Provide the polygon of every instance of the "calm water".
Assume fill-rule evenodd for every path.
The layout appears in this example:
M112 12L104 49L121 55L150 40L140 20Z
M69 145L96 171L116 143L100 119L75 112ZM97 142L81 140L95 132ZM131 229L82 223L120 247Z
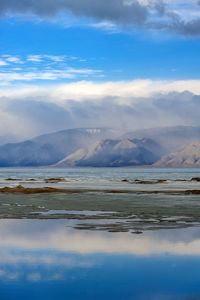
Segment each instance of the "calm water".
M199 299L200 293L200 278L199 274L200 264L200 230L195 228L166 231L149 232L141 236L132 235L128 233L119 233L115 234L109 233L84 232L68 229L66 220L1 220L0 228L0 299L4 300L19 299L82 299L114 299Z
M49 300L97 300L125 300L200 299L200 196L168 195L145 195L141 194L129 195L104 195L101 191L104 187L135 189L139 185L122 182L123 179L133 180L168 179L167 188L181 189L186 187L199 188L200 182L190 182L191 178L198 177L200 173L200 169L153 169L149 168L77 169L0 169L0 186L14 186L18 184L33 186L98 187L100 191L94 193L63 195L40 195L0 194L0 300L38 300L42 299ZM44 183L45 178L64 177L68 182L60 183ZM90 224L99 223L95 228L74 229L84 223ZM140 185L139 189L163 188L162 184L155 187ZM128 232L112 232L120 223L120 229ZM101 222L112 227L99 227ZM176 179L186 179L186 182L177 182ZM141 230L138 234L133 234L137 228ZM17 179L13 181L7 181L8 178ZM36 179L33 183L29 179Z
M31 178L36 178L40 179L52 177L62 177L73 180L83 182L88 181L92 181L105 182L109 180L119 180L123 178L132 179L156 179L160 178L172 180L175 179L189 179L196 176L200 175L200 168L150 168L134 168L128 167L130 168L0 168L0 179L4 179L9 177L26 179Z
M51 186L50 182L45 184L44 180L50 178L62 178L66 179L66 182L54 183L52 187L77 187L98 189L109 188L138 189L138 185L134 184L133 180L152 180L163 179L168 180L168 184L173 188L180 187L198 187L200 184L193 182L181 182L181 180L189 180L194 177L200 177L200 168L187 168L183 169L179 168L67 168L60 169L62 168L0 168L0 187L7 186L15 186L22 183L21 181L12 182L5 179L18 179L23 180L23 185L28 187L35 186ZM131 186L124 182L123 181L124 179L132 181ZM146 187L140 185L139 189ZM31 179L35 179L35 181L30 181ZM146 188L149 188L148 184Z

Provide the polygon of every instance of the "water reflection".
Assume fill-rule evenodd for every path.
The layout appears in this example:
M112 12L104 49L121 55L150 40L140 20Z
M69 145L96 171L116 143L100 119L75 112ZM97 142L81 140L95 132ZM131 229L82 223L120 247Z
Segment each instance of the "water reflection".
M77 231L68 227L70 221L62 220L0 220L0 300L23 299L56 299L60 300L105 299L184 299L191 298L200 299L200 279L199 275L200 259L200 228L193 228L147 232L142 235L133 235L129 233L114 233L83 231Z
M100 232L75 230L71 228L73 221L61 220L0 220L0 247L1 249L9 247L16 249L29 250L40 250L44 251L51 250L66 252L72 252L82 254L105 253L141 255L167 254L184 255L200 255L200 228L197 227L173 230L164 230L145 232L141 235L126 233L116 233ZM0 257L1 262L2 257Z

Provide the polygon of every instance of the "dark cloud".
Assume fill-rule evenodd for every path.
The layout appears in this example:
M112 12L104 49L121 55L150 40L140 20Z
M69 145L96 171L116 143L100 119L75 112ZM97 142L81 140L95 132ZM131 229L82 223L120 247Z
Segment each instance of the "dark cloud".
M49 17L53 16L62 11L69 12L75 15L79 16L83 16L96 19L100 21L105 20L112 21L116 23L123 24L141 24L145 22L147 18L148 14L148 9L135 1L130 5L124 4L123 0L111 0L107 1L103 0L19 0L0 0L0 12L2 16L8 13L32 13L42 17Z
M183 35L192 36L199 36L200 34L200 18L198 19L196 19L189 22L184 22L180 20L179 22L176 22L172 28Z
M142 5L136 0L129 1L125 0L0 0L0 15L2 16L17 14L33 14L43 18L52 18L61 12L71 13L76 16L80 16L92 19L99 22L108 21L112 22L117 26L126 26L131 28L136 26L148 29L159 30L165 30L178 33L184 35L196 36L200 35L200 18L194 18L193 20L186 22L182 20L179 15L170 9L162 0L152 1L151 0L147 6ZM197 5L195 9L198 9Z
M171 32L173 32L186 36L199 36L200 34L200 18L197 18L190 21L186 21L182 20L180 16L176 13L172 12L168 12L164 15L170 19L166 22L160 22L162 21L157 22L154 22L148 23L147 27L154 29L163 30L167 30Z

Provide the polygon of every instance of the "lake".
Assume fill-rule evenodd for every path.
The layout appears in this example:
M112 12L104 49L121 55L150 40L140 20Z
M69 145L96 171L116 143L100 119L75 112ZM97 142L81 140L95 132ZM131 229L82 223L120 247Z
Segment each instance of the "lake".
M199 191L200 185L197 179L200 173L200 169L164 169L142 168L104 168L100 169L90 168L71 169L25 168L14 169L13 168L0 169L0 187L6 187L14 188L19 185L28 188L30 193L18 192L10 192L0 193L0 300L28 299L32 300L45 299L72 300L99 299L103 300L172 299L200 299L200 278L199 274L200 264L200 195L187 191ZM45 193L31 192L31 189L46 187L64 189L72 192L54 193Z

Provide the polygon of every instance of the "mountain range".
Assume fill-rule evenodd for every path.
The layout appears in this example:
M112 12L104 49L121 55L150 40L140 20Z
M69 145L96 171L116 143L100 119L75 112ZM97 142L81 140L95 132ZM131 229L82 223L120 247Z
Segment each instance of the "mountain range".
M51 165L56 163L77 150L92 144L97 141L103 138L112 137L116 136L117 132L111 129L99 128L82 128L78 129L73 129L65 130L49 134L42 135L38 137L23 142L15 143L11 143L0 146L0 167L21 166L42 166Z
M167 127L133 131L126 133L122 135L119 130L115 130L107 128L81 128L65 130L39 136L32 139L16 143L8 143L0 146L0 167L37 166L55 166L59 167L72 166L92 166L99 167L108 166L108 167L149 165L160 166L196 166L200 157L198 150L200 138L200 127L184 126L177 126L173 127Z
M154 166L159 167L200 167L200 142L198 141L196 141L190 144L178 151L165 156L160 160L154 164Z
M88 147L84 149L81 149L70 155L61 161L55 166L60 167L89 166L96 167L110 167L131 166L146 165L150 165L157 161L160 156L159 154L162 150L160 146L151 139L105 139L100 141L99 141ZM155 151L157 148L157 152Z

